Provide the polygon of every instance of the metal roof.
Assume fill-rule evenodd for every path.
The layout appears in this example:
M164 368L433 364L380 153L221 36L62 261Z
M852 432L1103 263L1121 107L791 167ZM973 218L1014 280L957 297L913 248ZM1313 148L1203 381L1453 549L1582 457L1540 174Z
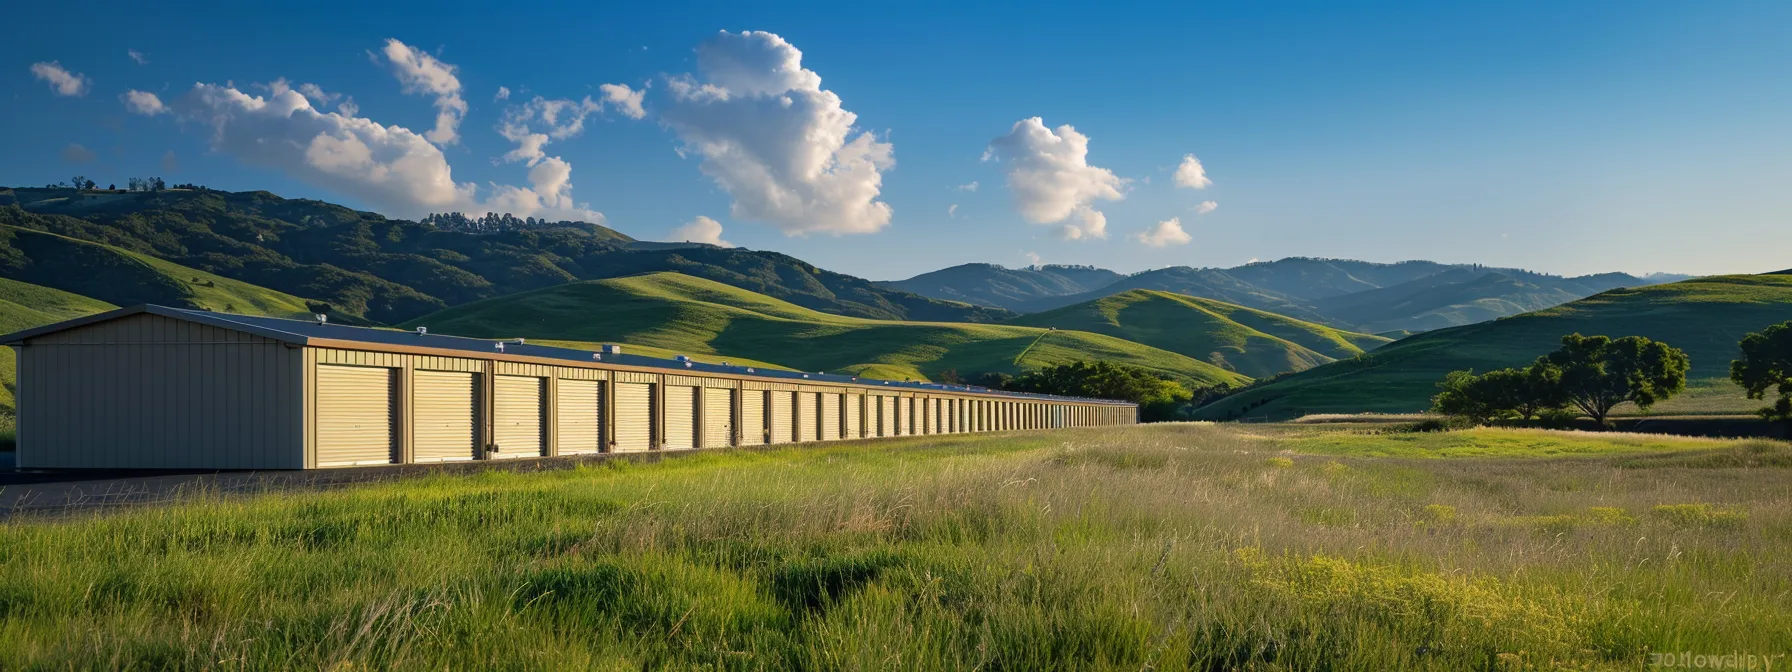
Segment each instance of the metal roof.
M421 348L464 352L471 356L491 357L509 355L589 364L594 362L677 372L721 374L803 382L840 383L875 388L941 391L1020 399L1045 400L1132 406L1131 402L993 390L976 386L870 379L841 374L811 373L735 365L712 364L627 354L615 354L502 340L484 339L324 323L316 321L245 315L144 304L87 316L0 336L0 343L22 346L27 339L140 313L146 313L234 330L300 346L314 345L313 341L353 342L377 350L382 346Z

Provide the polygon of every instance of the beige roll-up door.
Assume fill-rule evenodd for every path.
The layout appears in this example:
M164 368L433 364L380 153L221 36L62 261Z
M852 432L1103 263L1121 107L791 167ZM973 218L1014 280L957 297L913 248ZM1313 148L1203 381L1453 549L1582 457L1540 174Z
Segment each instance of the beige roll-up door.
M396 456L394 436L393 370L387 368L317 365L317 463L320 467L393 463Z
M654 384L648 383L620 383L615 383L614 416L614 450L618 452L636 452L651 450Z
M883 396L878 398L879 418L878 436L882 437L895 436L896 401L894 397Z
M765 420L766 408L765 404L766 392L761 390L741 390L742 418L742 445L763 445L767 442Z
M804 391L796 393L796 430L795 434L797 442L812 442L817 440L818 432L817 393Z
M793 393L788 391L770 391L769 396L769 416L771 443L776 444L788 443L792 441L792 432L794 425Z
M734 425L733 418L733 390L724 388L703 388L703 395L703 447L708 448L720 448L732 446Z
M494 440L497 450L491 457L501 459L539 456L543 454L544 432L543 378L499 375L494 378Z
M820 438L825 441L841 439L841 409L843 395L838 393L823 393L820 398L821 402L821 415Z
M669 385L666 390L665 431L664 447L668 449L691 449L696 447L696 410L700 402L698 401L699 387Z
M602 381L563 379L557 382L556 418L558 453L562 455L596 453L602 451Z
M472 460L477 458L478 442L478 373L417 370L414 374L413 460L417 462Z
M862 421L862 395L854 394L846 394L843 401L844 431L844 438L862 438L864 435Z

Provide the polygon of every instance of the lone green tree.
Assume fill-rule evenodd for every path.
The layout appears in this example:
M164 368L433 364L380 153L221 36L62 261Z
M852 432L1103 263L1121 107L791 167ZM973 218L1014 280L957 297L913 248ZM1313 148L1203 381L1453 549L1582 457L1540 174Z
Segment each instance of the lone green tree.
M1494 370L1476 377L1471 371L1451 371L1438 385L1440 392L1433 397L1433 412L1465 419L1481 424L1497 419L1512 416L1529 421L1544 412L1563 407L1567 402L1561 385L1559 369L1539 363L1523 369L1513 368Z
M1180 408L1192 401L1193 393L1178 382L1166 379L1142 368L1103 361L1079 362L1047 367L1031 372L1010 381L1005 389L1014 391L1123 400L1138 403L1142 420L1149 422L1176 419Z
M1632 336L1614 339L1604 336L1585 336L1575 333L1563 337L1561 348L1539 359L1535 366L1552 367L1558 372L1563 399L1601 424L1605 424L1612 408L1624 402L1632 402L1643 410L1684 390L1690 360L1684 351L1646 337Z
M1437 385L1439 392L1432 399L1432 411L1440 414L1464 419L1480 424L1484 424L1499 414L1480 377L1467 370L1451 371Z
M1792 422L1792 320L1765 329L1761 332L1747 334L1739 343L1743 358L1731 362L1730 376L1733 382L1744 388L1749 399L1764 399L1770 391L1778 396L1770 406L1758 410L1760 416L1773 421Z

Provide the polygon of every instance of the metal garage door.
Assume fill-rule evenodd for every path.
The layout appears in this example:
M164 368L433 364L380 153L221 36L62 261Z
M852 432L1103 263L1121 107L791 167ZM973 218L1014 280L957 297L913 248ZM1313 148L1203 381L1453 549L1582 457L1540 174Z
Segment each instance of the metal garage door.
M761 390L742 390L742 445L763 445L767 443L765 421L766 412L765 407L766 392Z
M514 458L539 456L543 454L544 436L544 408L543 379L535 377L499 375L494 378L494 440L497 450L491 458Z
M562 379L557 384L556 418L558 453L564 455L602 452L602 381Z
M707 448L719 448L732 446L734 425L733 416L733 390L721 388L704 388L703 423L704 429L703 446Z
M796 430L795 434L797 442L812 442L817 440L818 419L817 414L817 393L811 392L799 392L795 394L796 400Z
M882 396L877 398L879 411L878 416L878 431L877 436L884 437L897 435L894 427L896 402L894 397Z
M316 394L317 430L317 465L322 466L341 466L363 464L387 464L395 461L393 397L393 370L388 368L318 365Z
M696 447L696 412L698 401L699 388L688 386L667 386L665 417L666 431L663 447L667 449L690 449Z
M417 370L414 375L413 399L415 411L413 426L413 460L417 462L433 462L477 459L478 373Z
M822 393L821 398L821 415L820 438L824 440L836 440L841 438L841 409L843 395L836 393Z
M794 423L793 393L788 391L770 391L769 396L769 416L771 443L778 444L791 442Z
M616 383L614 404L614 449L618 452L636 452L651 450L654 385L649 383Z
M845 394L844 399L844 406L843 411L845 431L844 436L848 438L861 438L865 435L863 426L862 401L864 396L856 394Z

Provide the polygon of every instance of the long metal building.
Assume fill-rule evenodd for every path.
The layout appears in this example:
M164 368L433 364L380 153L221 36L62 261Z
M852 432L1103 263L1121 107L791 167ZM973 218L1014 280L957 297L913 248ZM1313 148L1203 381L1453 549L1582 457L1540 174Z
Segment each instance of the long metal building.
M1134 424L1138 409L1124 402L999 392L963 386L897 382L642 357L608 345L600 352L501 341L144 305L116 310L4 336L17 353L18 468L299 469L709 448L883 437Z

